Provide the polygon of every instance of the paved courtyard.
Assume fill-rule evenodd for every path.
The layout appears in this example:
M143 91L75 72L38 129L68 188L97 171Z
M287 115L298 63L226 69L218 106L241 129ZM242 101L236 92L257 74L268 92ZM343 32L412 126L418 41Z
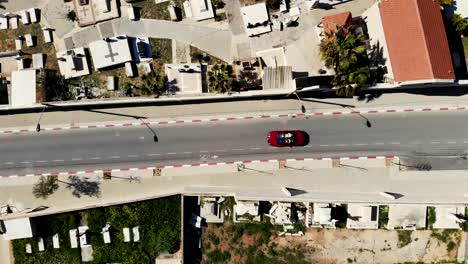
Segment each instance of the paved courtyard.
M294 72L306 72L310 75L318 75L318 69L324 69L324 65L320 59L319 46L319 40L314 27L319 24L324 16L332 15L346 11L352 12L353 16L360 16L363 12L374 4L377 0L352 0L350 1L334 5L332 9L327 10L321 9L308 10L306 1L299 5L301 11L301 15L298 20L298 26L286 28L283 31L275 30L271 33L265 34L258 37L250 38L252 52L254 53L261 50L283 46L285 47L286 58L288 65L292 66Z
M4 0L0 1L0 14L3 14L9 12L13 12L33 7L37 7L45 5L49 0Z

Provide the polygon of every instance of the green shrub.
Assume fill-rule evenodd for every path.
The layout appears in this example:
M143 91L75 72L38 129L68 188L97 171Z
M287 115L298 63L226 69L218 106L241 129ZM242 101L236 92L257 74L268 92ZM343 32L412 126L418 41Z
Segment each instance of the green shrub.
M427 228L429 229L433 229L433 225L436 221L436 216L435 207L427 207Z
M413 231L409 230L401 230L396 232L398 232L398 247L401 248L406 246L412 242L411 236Z
M302 231L304 233L306 232L306 228L303 222L301 221L297 221L299 222L294 223L294 228L297 232Z
M219 244L219 239L215 233L209 233L208 236L208 238L212 244L216 246L217 245Z
M278 10L280 7L280 3L281 5L282 0L266 0L266 5L268 8L269 9L274 10Z
M451 235L458 230L452 229L444 229L443 231L439 231L433 230L431 234L431 237L433 237L440 241L444 243L446 243L451 239Z
M388 215L389 207L385 205L381 205L380 207L379 205L379 213L378 228L381 229L386 228L389 218L388 220Z
M162 252L166 252L173 253L177 251L180 245L181 219L180 196L172 196L148 201L134 203L103 208L98 208L85 211L89 227L92 234L96 234L95 238L91 240L93 251L94 263L152 263L157 255ZM136 226L140 226L140 242L136 243L131 242L127 243L123 242L123 237L122 230L125 226L130 228ZM111 225L111 244L104 244L102 237L100 233L106 222Z
M215 249L207 254L208 259L210 263L225 263L229 261L231 257L230 253L227 251L222 251L218 249Z
M450 252L455 248L456 244L455 242L451 241L447 244L447 251Z
M68 264L81 263L81 255L79 249L71 249L69 245L69 230L75 228L76 229L78 216L76 213L69 213L67 214L51 215L32 218L36 225L37 232L37 237L25 239L14 240L12 241L15 263L28 264L46 264L59 263ZM54 249L53 247L52 236L57 233L59 235L60 249ZM38 246L38 238L43 236L45 247L45 251L39 253ZM33 254L28 254L25 252L26 244L31 244Z
M75 11L72 10L68 12L66 16L67 19L73 22L77 19L77 16Z

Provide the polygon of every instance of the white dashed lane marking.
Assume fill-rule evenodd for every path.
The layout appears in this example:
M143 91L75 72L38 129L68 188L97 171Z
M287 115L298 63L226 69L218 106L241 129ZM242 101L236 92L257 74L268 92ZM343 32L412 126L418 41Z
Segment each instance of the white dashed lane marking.
M412 145L422 145L449 144L460 144L463 142L463 144L468 144L468 140L463 141L447 141L444 142L440 141L420 142L422 141L400 142L382 142L364 143L344 144L346 143L334 144L307 145L303 148L324 147L336 147L357 146L380 145L403 145L407 144ZM225 149L221 149L209 151L207 150L200 150L199 153L209 153L232 152L246 151L253 150L278 149L277 147L269 146L263 147L241 148ZM170 152L165 154L157 153L141 154L147 156L151 157L155 156L168 155L180 155L182 154L189 155L194 153L191 151L186 151L182 152ZM28 161L24 161L16 162L19 164L42 163L57 162L64 162L67 160L59 159L53 160L44 160ZM71 158L71 161L80 161L85 159L77 156L76 158ZM121 156L109 156L108 159L121 159ZM142 155L132 155L128 155L125 157L132 158L137 158ZM16 163L10 161L8 162L3 162L4 165L12 165ZM92 157L88 160L99 160L104 158L98 157Z

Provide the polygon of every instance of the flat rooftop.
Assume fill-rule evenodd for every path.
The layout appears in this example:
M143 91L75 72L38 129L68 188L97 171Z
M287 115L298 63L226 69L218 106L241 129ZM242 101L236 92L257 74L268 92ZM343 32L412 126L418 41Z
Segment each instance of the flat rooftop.
M30 238L33 237L33 229L31 223L30 218L18 218L16 219L4 220L4 224L6 231L5 235L4 233L3 235L3 239L10 240L26 238Z
M165 64L165 71L167 78L167 86L170 93L175 94L200 94L203 92L202 79L206 71L206 65L202 65L201 67L199 63L192 63L188 64Z
M189 0L191 12L192 12L192 18L195 20L199 21L214 18L214 13L212 4L211 0Z
M11 93L11 106L15 107L20 106L30 106L36 104L36 69L25 69L27 70L13 71L11 75L11 83L10 87Z
M462 219L457 217L459 215L465 215L465 208L466 207L462 206L437 205L436 207L435 205L435 210L436 220L432 227L435 229L460 229L460 224L463 220Z
M94 66L96 70L112 66L123 64L126 62L132 61L132 59L129 42L127 36L123 35L122 36L112 37L102 40L95 41L90 43L89 46Z
M87 5L82 5L78 2L81 0L74 0L73 3L74 7L77 17L77 21L80 26L85 26L94 24L98 22L107 20L119 17L119 12L116 0L89 0Z
M373 204L362 204L350 203L347 208L348 214L347 224L347 228L362 229L378 229L378 206Z
M426 215L427 205L415 204L393 204L389 206L388 223L387 227L391 230L397 228L409 229L413 228L417 229L421 228L425 228L426 224Z
M83 47L79 47L81 48L77 48L69 50L61 51L56 54L60 72L64 77L66 79L78 77L90 74L90 70L87 59L85 51Z
M246 30L247 36L255 36L263 34L272 31L271 27L268 12L265 3L260 3L248 6L241 7L241 14L244 22L244 26Z

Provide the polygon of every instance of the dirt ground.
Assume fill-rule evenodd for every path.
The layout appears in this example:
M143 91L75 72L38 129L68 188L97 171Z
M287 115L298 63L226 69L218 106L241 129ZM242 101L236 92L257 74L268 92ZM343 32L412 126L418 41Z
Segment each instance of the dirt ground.
M431 263L445 261L456 261L458 247L460 243L462 233L458 231L450 234L450 238L445 242L439 240L431 235L432 231L413 231L411 234L412 241L406 246L398 248L398 231L375 230L326 229L328 230L309 229L305 236L299 237L280 237L275 240L281 246L303 245L303 252L307 262L314 263L334 264L343 263L394 263L415 262ZM450 252L447 251L447 242L452 241L456 244Z
M459 245L464 245L465 234L461 231L453 230L427 230L405 231L372 230L332 229L321 229L311 228L307 229L304 236L278 236L280 227L257 223L264 228L250 228L246 225L226 221L223 225L213 224L204 229L202 238L204 255L202 263L317 263L326 264L359 263L456 263ZM213 255L213 249L230 256Z

